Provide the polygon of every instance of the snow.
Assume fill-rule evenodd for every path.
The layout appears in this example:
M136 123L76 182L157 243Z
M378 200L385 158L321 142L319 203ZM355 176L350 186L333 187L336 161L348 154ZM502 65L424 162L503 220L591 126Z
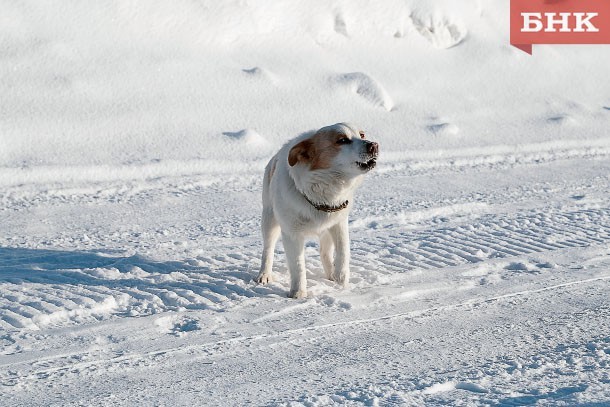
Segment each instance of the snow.
M63 1L50 3L0 0L0 339L0 406L128 405L605 405L610 402L610 83L607 77L610 55L607 46L536 46L533 57L508 45L508 1L455 0L268 2ZM252 282L260 265L260 197L264 164L285 141L305 131L342 121L358 123L381 148L380 160L357 194L350 224L352 256L351 288L344 290L324 279L316 241L306 243L309 298L288 300L289 281L282 244L276 248L275 283L263 287Z

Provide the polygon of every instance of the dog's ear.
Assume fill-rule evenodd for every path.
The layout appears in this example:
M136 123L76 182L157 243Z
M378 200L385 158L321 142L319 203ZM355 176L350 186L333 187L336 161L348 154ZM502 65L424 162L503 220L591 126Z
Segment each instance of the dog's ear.
M290 149L288 156L288 162L291 167L295 165L299 162L311 162L314 156L314 142L310 139L306 139L297 144Z

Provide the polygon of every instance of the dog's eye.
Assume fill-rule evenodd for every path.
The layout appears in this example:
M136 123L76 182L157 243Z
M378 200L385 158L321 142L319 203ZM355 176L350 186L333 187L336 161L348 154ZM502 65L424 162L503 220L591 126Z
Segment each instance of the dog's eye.
M337 144L349 144L353 141L352 140L346 137L342 137L344 138L340 138L337 142Z
M361 138L364 139L365 137L365 133L363 132L361 132L359 133Z

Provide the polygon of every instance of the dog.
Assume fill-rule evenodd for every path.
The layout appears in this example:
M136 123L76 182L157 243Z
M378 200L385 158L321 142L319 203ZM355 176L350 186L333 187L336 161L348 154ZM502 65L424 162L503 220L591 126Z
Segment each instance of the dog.
M281 233L291 279L290 298L307 298L307 289L304 247L306 237L319 236L321 261L327 278L347 288L349 277L350 246L348 230L348 215L353 205L353 194L363 180L363 176L376 166L379 148L378 143L367 140L363 131L348 123L338 123L318 130L304 133L285 144L266 166L264 174L262 198L262 223L263 249L261 267L255 282L265 284L272 281L272 267L275 245Z

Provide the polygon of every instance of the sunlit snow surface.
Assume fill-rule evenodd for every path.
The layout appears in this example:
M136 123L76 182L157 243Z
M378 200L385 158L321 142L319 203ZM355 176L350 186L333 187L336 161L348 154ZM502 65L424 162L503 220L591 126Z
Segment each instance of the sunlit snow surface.
M292 1L272 2L214 1L18 2L0 0L0 406L255 405L317 406L334 405L605 405L610 402L610 158L610 48L606 46L535 46L533 57L511 47L508 40L508 1ZM343 290L324 278L315 240L306 245L309 299L288 300L289 281L282 244L277 245L273 285L259 286L252 281L260 265L260 197L264 164L284 142L304 131L343 121L356 122L381 148L380 160L357 194L350 224L352 259L351 289Z

